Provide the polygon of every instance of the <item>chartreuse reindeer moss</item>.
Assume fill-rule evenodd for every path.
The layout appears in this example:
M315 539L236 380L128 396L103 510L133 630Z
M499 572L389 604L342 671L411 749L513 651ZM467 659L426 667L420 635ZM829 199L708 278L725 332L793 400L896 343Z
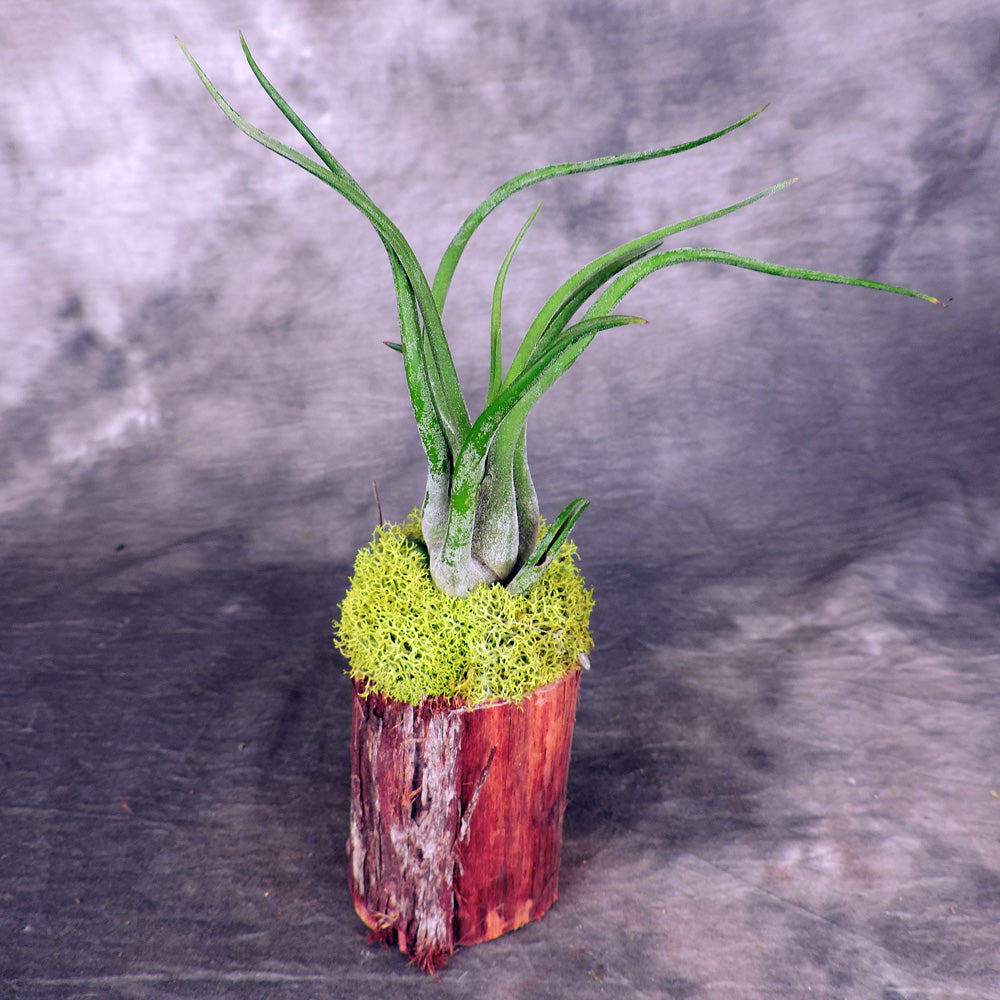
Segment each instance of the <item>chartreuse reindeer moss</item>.
M384 246L395 283L401 342L389 345L402 352L405 378L428 467L421 525L433 583L446 593L462 598L480 583L500 583L513 593L526 593L543 576L588 502L575 499L559 514L545 535L539 534L539 507L526 460L526 420L533 406L602 331L645 321L613 311L634 286L650 275L677 264L706 261L777 276L860 286L935 301L931 296L879 282L775 264L715 249L683 247L660 249L671 237L742 209L788 186L791 181L776 184L730 205L657 228L617 246L571 275L551 296L527 328L511 364L503 371L501 308L506 277L514 254L538 212L537 208L517 234L498 272L488 325L490 353L488 390L484 410L473 420L463 396L442 321L445 300L461 256L479 225L512 194L558 177L656 159L689 150L725 136L756 118L760 110L722 129L678 145L550 166L522 173L496 188L467 216L444 253L431 282L400 230L288 105L260 69L243 40L246 61L266 93L314 153L316 160L263 133L232 108L185 49L191 64L219 107L246 135L323 181L366 217Z
M336 644L350 662L352 677L369 681L374 688L398 701L416 704L427 697L459 698L471 705L498 698L518 702L538 687L560 678L593 646L588 627L593 601L574 562L575 546L567 541L542 577L525 595L513 595L499 584L478 586L463 599L451 597L435 586L429 574L427 553L422 544L419 511L415 511L404 525L378 527L371 545L359 552L339 621L334 623Z

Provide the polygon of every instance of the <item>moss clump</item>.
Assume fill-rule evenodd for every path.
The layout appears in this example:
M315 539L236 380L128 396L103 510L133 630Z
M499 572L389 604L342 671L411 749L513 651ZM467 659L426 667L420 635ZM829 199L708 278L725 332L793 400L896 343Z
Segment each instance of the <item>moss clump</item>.
M499 584L477 586L465 598L453 598L440 591L431 580L426 552L421 544L419 512L415 510L403 526L386 525L376 530L371 545L358 553L351 582L334 627L334 642L349 661L353 678L368 680L375 689L398 701L416 704L427 698L461 699L469 705L499 698L519 702L536 688L558 679L594 647L588 628L593 600L574 561L576 547L568 541L540 580L525 595L513 596Z

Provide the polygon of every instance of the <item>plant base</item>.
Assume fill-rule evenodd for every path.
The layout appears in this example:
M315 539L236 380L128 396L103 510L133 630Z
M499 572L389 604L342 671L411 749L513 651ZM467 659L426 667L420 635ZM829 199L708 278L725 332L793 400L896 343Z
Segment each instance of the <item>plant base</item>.
M580 679L579 668L535 692L519 705L501 701L468 708L430 701L417 706L396 702L376 693L366 695L356 682L352 718L352 776L349 875L354 907L377 941L397 941L400 949L428 972L440 967L457 946L487 941L543 916L556 900L570 748Z

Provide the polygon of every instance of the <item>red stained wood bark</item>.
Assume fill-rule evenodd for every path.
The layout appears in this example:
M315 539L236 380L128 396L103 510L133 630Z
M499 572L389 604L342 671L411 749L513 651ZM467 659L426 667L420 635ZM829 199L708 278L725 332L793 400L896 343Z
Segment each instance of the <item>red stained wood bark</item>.
M519 706L504 702L470 708L438 701L411 707L356 688L352 720L351 834L348 842L349 874L354 906L376 940L397 941L401 950L429 972L442 965L457 946L489 940L541 917L556 900L569 758L580 676L578 668L537 691Z

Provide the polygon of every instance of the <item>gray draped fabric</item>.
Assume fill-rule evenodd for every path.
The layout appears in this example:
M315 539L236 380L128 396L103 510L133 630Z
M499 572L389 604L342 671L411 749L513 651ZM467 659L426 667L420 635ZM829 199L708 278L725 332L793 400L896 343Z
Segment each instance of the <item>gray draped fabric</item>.
M438 0L13 4L0 15L0 733L0 986L18 997L850 997L1000 997L1000 623L1000 330L998 326L1000 11L983 2L573 2L462 4ZM736 200L793 175L792 188L677 241L898 283L955 301L946 311L914 300L691 263L652 278L624 304L650 323L603 334L532 416L529 453L544 515L583 495L592 503L574 533L596 598L594 667L584 678L570 783L560 901L543 923L455 956L437 984L420 978L396 953L368 949L346 893L348 683L328 636L354 557L377 523L370 483L377 479L385 517L399 520L423 499L423 465L398 356L381 345L396 336L391 276L377 238L336 194L240 135L212 104L172 39L177 33L240 112L285 139L292 136L241 60L238 29L279 88L407 235L429 270L467 211L500 181L532 166L690 140L771 103L749 127L681 157L555 182L520 195L488 220L463 259L444 318L471 406L486 389L490 289L505 248L540 197L546 202L508 277L506 328L512 343L551 290L585 261L635 235Z

